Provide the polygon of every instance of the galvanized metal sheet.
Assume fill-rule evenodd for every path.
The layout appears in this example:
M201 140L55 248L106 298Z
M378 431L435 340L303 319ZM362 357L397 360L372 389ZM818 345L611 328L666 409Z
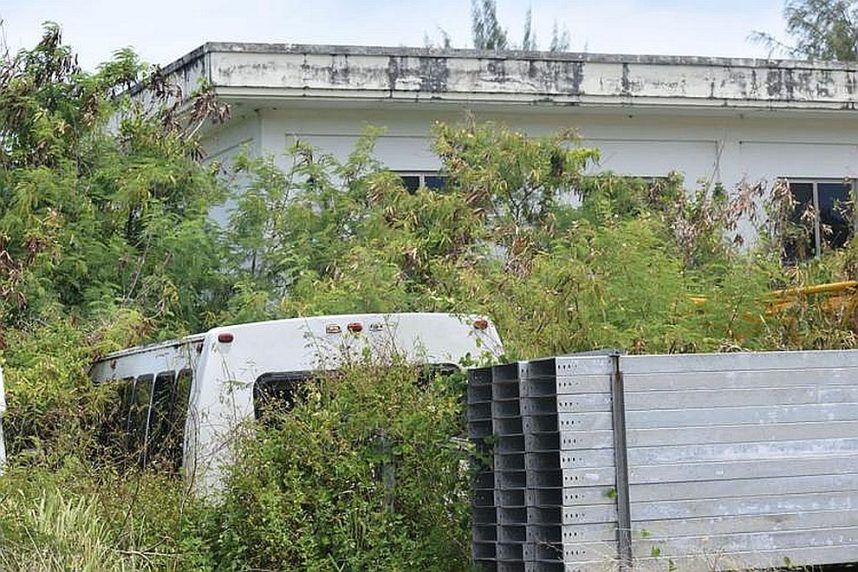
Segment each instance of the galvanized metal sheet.
M602 449L604 448L613 449L613 431L609 430L602 430L598 431L586 431L566 432L560 436L560 450L586 449Z
M596 523L615 523L617 520L617 511L616 506L608 505L580 505L582 506L564 507L562 511L562 524L567 525L595 524Z
M593 468L572 470L568 469L563 470L563 487L570 487L615 486L616 474L614 467L607 468Z
M858 491L831 492L789 495L780 495L774 490L772 495L753 497L706 499L687 499L672 501L648 502L631 502L631 510L633 522L667 519L681 519L705 517L717 517L741 515L757 515L791 513L797 513L811 511L828 511L849 510L858 505Z
M611 523L607 524L589 524L585 525L577 524L567 524L562 526L562 539L564 543L571 544L594 542L603 542L614 543L616 540L616 524Z
M723 443L739 443L784 441L808 439L843 438L858 436L858 420L850 421L826 421L802 423L785 423L762 425L747 424L743 425L682 427L678 428L637 429L628 432L628 446L635 447ZM595 443L607 442L604 434L591 442Z
M846 350L832 350L830 351L788 351L723 353L713 354L687 354L622 356L622 369L627 376L639 373L654 374L701 372L727 372L731 375L737 375L744 371L763 370L803 370L819 368L858 368L858 352Z
M561 450L571 450L585 448L594 448L613 447L613 440L612 431L600 430L602 431L579 431L565 432L560 435L560 446ZM611 438L610 444L606 445L606 438Z
M610 564L615 561L617 552L616 542L607 541L603 542L564 543L563 560L565 564L586 564L592 566L581 569L586 571L595 570L605 571L604 566ZM599 565L603 568L595 567Z
M791 423L800 422L845 421L858 419L858 404L818 404L781 406L774 404L768 406L734 407L724 407L713 409L677 409L654 411L629 411L626 415L628 430L668 427L694 427L726 425ZM594 423L585 417L580 421ZM580 414L596 416L600 414Z
M560 467L564 469L607 468L614 467L614 462L613 451L610 449L594 449L592 450L581 450L563 451L560 455Z
M707 481L717 479L737 479L811 475L845 474L858 472L858 455L849 455L828 457L824 459L792 459L788 463L747 461L730 461L710 463L698 463L692 459L685 463L642 466L630 466L630 481L633 485L640 483L662 483L670 487L672 483L687 481Z
M611 411L611 397L609 393L583 393L581 394L574 394L558 395L556 402L556 411L561 413L570 412L600 412Z
M558 414L559 425L562 433L601 430L612 430L612 414L609 412L592 412L590 413L562 413Z
M610 395L610 377L607 375L581 375L562 377L558 377L556 383L556 390L558 395L571 395L585 393L602 393Z
M674 556L661 555L660 548L657 557L652 557L654 552L651 548L649 552L639 549L636 554L635 572L661 572L672 569L682 572L709 572L748 569L776 569L786 567L798 567L816 564L832 564L848 562L855 557L858 545L844 545L807 548L796 548L772 550L759 550L751 552L734 552L729 554L706 547L701 547L690 555Z
M656 391L640 392L626 392L625 399L626 411L695 408L711 408L743 406L768 406L774 404L785 405L825 403L858 403L858 387L825 388L819 385L807 385L782 388L778 386L748 389L685 390L666 393Z
M615 505L615 500L616 492L612 486L596 486L594 487L569 487L562 489L562 495L563 505L568 507L573 506L585 505L606 504Z
M720 443L716 444L640 447L629 448L628 453L629 462L634 465L680 463L692 459L698 463L750 460L755 460L761 464L770 461L786 462L794 458L817 458L823 461L828 457L853 453L858 453L858 438L845 438L841 439L818 439L794 441L735 443ZM590 451L587 456L579 455L581 464L594 459L599 459L596 455L599 451Z
M602 374L609 375L612 371L611 357L602 355L604 356L560 356L555 358L556 368L556 376L559 378L575 375L595 375Z
M753 533L735 533L724 535L711 535L683 537L675 537L668 540L637 539L633 541L633 550L640 555L651 555L655 551L664 556L693 554L705 551L726 554L765 550L773 550L810 547L828 547L848 545L858 545L858 526L849 527L794 531L772 531Z
M853 385L858 377L855 367L845 368L821 368L818 364L811 368L784 372L780 371L774 376L770 369L743 371L710 371L706 372L680 371L668 373L630 373L624 369L625 387L628 392L654 391L744 389L766 387L785 387L815 385L823 385L827 387L842 385ZM624 368L631 358L623 358Z
M765 515L746 515L709 517L685 519L643 520L634 523L633 538L654 540L658 539L669 540L675 537L690 536L725 535L725 534L818 529L829 527L844 527L855 526L858 521L858 506L854 509L839 511L812 511L797 513L784 513Z
M616 562L616 557L610 558L612 557L606 555L599 559L586 562L570 562L564 564L564 572L613 572L619 569Z
M622 399L612 396L611 358L604 356L571 356L494 368L491 429L500 436L495 475L497 519L512 525L499 529L501 560L514 567L524 565L516 554L526 556L528 569L537 570L541 561L554 566L560 546L567 571L611 570L618 566L618 528L616 442L626 443L630 502L635 570L664 569L669 554L676 570L716 569L791 563L795 564L858 561L858 351L621 357L615 390ZM471 433L482 433L486 420L486 389L469 390ZM617 420L625 421L626 440L616 441Z
M769 495L774 491L782 495L807 493L858 490L858 474L826 475L812 476L790 476L769 478L729 479L710 481L684 482L675 482L666 487L663 483L651 484L636 484L629 489L632 502L649 502L669 500L731 498L750 496Z

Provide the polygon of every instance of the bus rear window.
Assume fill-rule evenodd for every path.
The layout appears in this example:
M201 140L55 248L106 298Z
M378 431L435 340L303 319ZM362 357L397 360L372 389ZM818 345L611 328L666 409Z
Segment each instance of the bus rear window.
M131 463L141 466L155 465L177 471L182 466L184 431L188 410L192 376L191 370L184 369L178 372L169 371L118 380L118 402L114 411L108 413L102 432L102 441L112 455L119 455L118 460L125 464Z

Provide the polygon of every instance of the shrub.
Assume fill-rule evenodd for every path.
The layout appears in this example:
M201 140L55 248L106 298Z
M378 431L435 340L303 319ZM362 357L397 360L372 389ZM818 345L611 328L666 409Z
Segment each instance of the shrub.
M198 529L219 569L258 569L467 569L469 554L467 449L456 436L462 434L462 374L436 378L430 383L418 383L421 372L404 364L367 360L321 378L291 411L268 414L264 426L252 430L223 499L211 509Z

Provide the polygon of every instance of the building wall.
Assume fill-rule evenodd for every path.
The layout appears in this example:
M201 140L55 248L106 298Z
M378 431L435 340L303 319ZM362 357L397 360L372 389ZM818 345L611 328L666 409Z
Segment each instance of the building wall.
M500 121L535 136L569 128L577 129L582 138L582 145L600 148L603 157L596 170L609 170L626 175L647 177L662 176L674 170L683 174L690 188L701 182L720 182L731 190L741 183L770 182L779 177L844 179L858 177L858 118L801 112L717 116L713 114L624 113L622 109L588 112L513 107L506 110L487 109L474 111L477 120ZM431 147L431 127L436 121L455 122L463 118L464 107L452 106L430 107L397 104L382 107L346 108L294 107L290 109L259 109L236 118L227 127L212 134L206 142L211 158L226 159L244 145L259 153L274 156L286 168L285 151L297 138L345 159L368 124L386 128L377 141L376 156L393 171L435 171L441 166Z

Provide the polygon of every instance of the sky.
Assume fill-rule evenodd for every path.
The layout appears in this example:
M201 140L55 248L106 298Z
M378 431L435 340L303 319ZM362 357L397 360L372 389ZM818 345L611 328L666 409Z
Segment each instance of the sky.
M61 24L65 40L78 52L81 65L90 70L110 57L115 50L131 46L147 63L165 65L208 41L213 41L422 46L426 36L438 42L441 28L451 36L454 47L470 47L470 0L57 0L0 0L0 18L6 45L13 51L35 45L39 38L42 22L50 20ZM572 51L588 52L743 57L767 57L768 49L747 39L753 31L764 31L784 39L783 0L497 0L499 19L506 26L513 41L520 42L526 10L532 8L534 28L541 47L549 43L554 22L569 31Z

